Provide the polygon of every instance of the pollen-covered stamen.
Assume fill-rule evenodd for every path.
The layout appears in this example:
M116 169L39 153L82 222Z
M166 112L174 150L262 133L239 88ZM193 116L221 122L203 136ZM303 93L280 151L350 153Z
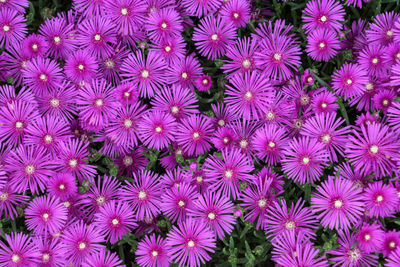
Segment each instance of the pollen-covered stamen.
M185 206L185 202L182 200L181 199L178 203L179 208L180 207L184 207Z
M21 257L17 254L13 254L11 258L13 263L19 263L21 259Z
M308 165L310 162L310 158L308 156L304 156L304 158L303 156L301 161L303 165Z
M206 78L202 80L203 85L208 85L209 81L207 78Z
M300 104L304 106L309 104L310 103L310 99L309 95L305 94L301 96L300 99Z
M214 220L216 217L215 213L211 212L210 212L207 217L211 220Z
M380 203L380 201L381 203L384 199L382 195L378 195L376 198L376 202Z
M32 175L35 171L35 167L32 165L28 165L25 167L25 171L27 175Z
M390 102L389 101L388 99L383 99L382 101L382 105L386 107L388 106Z
M3 30L4 32L8 32L10 30L10 26L8 25L3 25Z
M295 228L295 222L290 220L285 223L285 227L287 230L291 230Z
M334 201L334 206L336 209L340 209L343 205L343 202L339 199L338 199Z
M380 60L376 57L375 57L370 61L374 64L377 64L379 61Z
M188 77L188 73L187 72L183 72L181 75L181 76L183 79L187 79Z
M247 91L244 96L245 100L250 101L253 97L253 93L249 91Z
M38 50L38 46L35 42L33 45L32 43L32 49L33 51L37 51Z
M237 19L238 19L240 15L238 14L240 13L234 12L233 15L234 18Z
M356 262L360 259L361 255L360 250L357 248L353 248L355 249L352 249L348 251L348 255L350 259L351 260L349 261Z
M39 79L44 82L48 81L48 78L46 74L40 74Z
M55 108L59 107L60 103L59 99L54 98L50 100L50 105L54 108Z
M56 45L59 45L61 41L61 38L59 36L55 36L54 35L53 40Z
M155 129L156 134L157 133L161 133L163 131L162 126L156 126Z
M163 29L167 29L168 25L166 22L162 22L164 23L161 23L161 28Z
M155 250L154 249L151 253L153 257L157 257L158 256L158 252Z
M268 147L272 149L273 148L275 148L276 144L275 142L271 141L268 142Z
M24 125L23 122L19 121L18 120L15 124L15 128L18 130L19 130L23 129Z
M219 38L218 34L215 33L211 35L211 40L213 41L217 41Z
M258 200L258 206L261 208L265 208L267 204L267 200L265 199L262 199Z
M148 194L144 191L140 191L138 195L138 197L141 201L142 200L146 199L147 195Z
M227 144L230 142L230 138L228 137L224 137L223 140L224 143Z
M79 250L83 250L86 249L87 245L85 242L82 241L78 243L78 248Z
M244 139L239 142L240 147L244 149L245 147L246 149L248 145L248 141Z
M390 249L391 248L395 248L396 247L396 243L393 241L392 240L389 244Z
M101 35L99 34L95 34L94 37L95 42L96 41L100 41L101 39Z
M365 240L367 241L371 239L371 236L369 234L365 234L364 237Z
M95 105L98 107L102 107L104 104L104 103L103 99L100 98L95 101Z
M104 196L99 196L96 200L97 205L100 206L104 205L105 201L106 200Z
M50 135L48 134L44 136L44 140L45 144L51 144L53 141L53 137Z
M346 81L346 83L347 85L351 85L353 83L352 79L348 78Z
M376 145L371 145L369 149L369 150L372 155L376 155L379 151L379 147Z
M227 169L224 174L224 175L226 179L231 179L233 176L233 171L229 169Z
M42 262L46 263L49 262L50 258L50 254L48 253L44 253L42 256Z
M126 8L121 8L121 14L125 16L128 14L128 9Z
M49 214L48 213L44 213L42 216L42 217L46 222L49 218Z
M131 119L128 118L124 120L124 124L125 128L129 129L130 128L132 127L133 123Z
M119 224L119 220L116 218L114 218L114 220L113 218L111 222L113 226L117 226Z
M168 45L167 46L166 45L164 49L166 52L170 52L171 51L171 47Z
M242 61L242 65L245 69L249 69L251 66L251 61L248 59L246 59Z
M222 127L223 126L226 124L224 120L223 119L219 119L221 120L218 120L218 125Z
M312 78L311 76L307 78L307 82L310 83L314 81L313 76Z
M327 108L327 104L325 103L321 103L321 108L323 109Z
M60 190L64 190L65 189L65 185L64 184L60 184L59 187Z
M149 77L149 71L147 70L142 70L141 73L141 77L146 79L147 78Z
M273 56L276 61L280 61L282 58L282 54L278 53L275 53Z
M393 36L393 31L392 30L388 30L386 33L387 37L392 38Z
M5 192L4 192L0 194L0 201L4 202L4 201L8 200L8 196L9 194Z
M130 92L126 91L127 92L123 92L125 93L123 94L126 99L127 97L127 100L130 96L131 95Z
M195 242L193 240L189 240L187 243L187 245L189 248L193 248L195 246Z
M374 89L374 85L372 83L368 83L366 86L366 91L370 92Z
M196 179L197 183L202 183L203 181L203 177L201 176L197 176Z
M126 167L131 166L133 162L133 158L130 156L125 156L123 159L123 163Z
M172 106L171 107L171 113L175 115L179 113L179 107L176 105Z
M326 22L328 18L326 18L328 17L324 15L320 17L320 21L324 23Z
M270 111L267 113L266 114L266 118L267 120L271 120L275 119L275 115L274 112Z
M320 49L325 49L326 47L326 46L325 42L320 42L318 46L319 46Z
M194 140L198 140L200 137L200 133L198 132L194 132L192 135Z
M331 140L331 136L328 134L324 134L321 136L321 140L325 143L329 143Z

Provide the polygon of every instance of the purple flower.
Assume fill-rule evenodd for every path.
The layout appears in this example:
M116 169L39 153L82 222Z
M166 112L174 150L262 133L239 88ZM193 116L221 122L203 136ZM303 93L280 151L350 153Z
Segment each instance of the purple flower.
M241 121L237 121L231 124L236 137L236 146L240 149L243 154L249 157L253 157L254 153L255 153L253 141L254 141L253 136L254 135L256 130L259 126L259 123L256 121L252 121L245 120ZM229 117L233 115L229 113ZM228 121L231 119L230 117Z
M233 197L233 199L237 199L240 192L240 181L251 183L255 178L249 173L253 171L254 167L252 160L242 154L240 150L236 148L232 149L222 151L222 159L218 157L215 154L207 158L204 164L204 171L207 177L209 177L214 191L220 190L222 194L228 197Z
M194 203L193 208L189 210L189 216L190 216L201 221L204 225L208 225L212 231L216 234L217 238L223 240L226 235L230 235L233 230L233 227L235 223L235 220L233 215L234 209L233 203L227 197L222 195L218 191L216 192L207 193L203 195L199 195L198 199Z
M64 255L66 251L62 248L62 244L60 243L60 239L49 239L45 237L36 237L33 241L35 245L38 249L40 262L38 266L47 266L62 267L66 265L67 263L65 259Z
M396 211L399 202L399 198L397 194L397 190L390 184L383 184L381 180L376 182L369 183L367 187L364 192L364 203L366 211L368 216L373 217L391 217Z
M78 189L75 176L70 173L66 172L64 173L56 173L56 175L51 179L50 180L47 185L47 191L50 197L51 196L56 197L60 199L62 201L67 201L69 197L71 197L78 193Z
M237 139L234 132L231 127L227 126L223 127L218 128L214 134L214 136L211 140L211 141L218 150L232 148Z
M188 13L188 15L194 16L201 17L208 14L213 13L221 6L222 2L222 0L182 0L180 4L181 4L183 9Z
M354 97L362 95L366 90L366 84L368 83L368 79L367 72L359 65L350 63L342 65L340 69L335 71L332 77L332 86L338 96L343 96L345 100L350 99Z
M62 246L65 250L65 256L70 263L78 266L84 262L88 256L98 253L105 247L99 243L104 241L103 237L94 226L93 224L87 225L83 221L79 221L72 224L67 228L64 231L61 237Z
M382 246L384 234L386 234L384 232L378 224L370 224L364 223L357 234L356 235L358 246L364 251L368 253L373 252L378 252Z
M3 217L3 216L8 219L14 220L18 216L17 207L22 207L22 206L27 204L30 199L30 197L25 195L20 195L8 184L7 184L1 189L0 190L0 216Z
M298 266L327 267L329 266L328 262L324 256L318 257L319 250L314 247L314 244L307 242L308 243L301 244L297 243L295 247L291 253L287 253L283 255L279 262L283 266Z
M367 29L365 35L369 43L374 44L380 44L386 46L393 42L396 29L394 26L399 17L399 15L393 12L387 12L379 14L375 17L374 22L369 25L369 29Z
M148 218L152 218L157 217L160 213L161 197L164 192L163 187L160 181L157 176L150 171L143 170L139 173L133 175L135 183L126 182L126 183L122 188L120 192L120 199L129 203L136 216L138 220L142 221Z
M174 38L180 35L183 30L182 21L178 13L172 8L162 8L164 9L156 10L151 13L147 19L146 29L148 33L149 38L154 42L160 41L160 40L168 38Z
M236 116L236 118L243 118L249 120L254 119L258 119L262 116L262 112L266 112L265 107L272 101L274 89L269 80L258 72L252 72L243 74L245 75L237 74L230 80L231 85L227 85L226 96L225 101L228 107Z
M384 47L378 44L374 44L376 45L369 45L364 48L360 53L358 58L358 62L362 68L363 68L367 71L368 75L378 77L386 77L387 75L388 69L388 65L384 62L384 58L383 55L385 54Z
M170 266L170 249L169 245L167 245L165 240L160 236L156 237L154 234L150 236L146 235L138 244L137 249L135 252L136 257L136 261L141 267L145 267L149 266L154 267L158 266L159 267L166 267Z
M387 259L387 264L384 266L391 267L397 267L399 262L400 262L400 249L398 248L391 253L390 254Z
M0 46L3 47L4 45L7 50L15 44L23 40L27 33L26 25L26 21L22 14L20 14L15 10L9 8L5 8L1 6L0 9Z
M136 174L136 175L142 170L144 170L147 165L149 161L148 160L143 154L144 150L145 151L143 146L139 146L125 154L124 153L119 156L114 162L115 164L119 166L119 175L131 176L132 174Z
M95 225L101 235L105 236L106 241L108 241L112 244L114 244L122 238L126 234L134 229L137 225L135 222L136 219L133 212L131 208L127 203L120 201L111 200L101 206L95 216L93 224Z
M166 72L166 82L169 84L177 84L185 88L193 89L194 82L201 76L202 69L200 64L198 60L193 53L183 58L180 58L171 63L169 67Z
M47 42L43 36L37 35L34 33L25 38L22 43L23 52L21 52L31 58L39 56L43 56L47 52L48 46Z
M181 170L175 168L175 169L170 170L166 170L165 174L161 176L161 183L165 189L170 189L174 187L178 187L183 183L189 184L191 181L190 172L185 171Z
M185 221L178 222L178 226L174 226L167 236L167 245L171 247L171 258L174 262L179 264L179 267L187 265L190 266L200 266L201 263L204 264L212 258L207 253L214 253L214 249L216 248L216 243L213 232L205 225L200 221L195 221L190 218Z
M26 209L25 208L26 224L28 229L39 235L45 235L46 233L53 234L58 233L65 224L67 220L67 210L65 206L61 203L59 199L54 197L50 197L48 194L47 195L34 198L32 202L31 201Z
M74 0L72 6L74 10L81 14L85 17L90 17L96 15L103 15L104 13L104 0L97 1L85 0Z
M321 222L322 226L331 229L348 229L360 220L360 218L364 211L365 206L361 188L356 187L353 182L339 177L335 179L333 177L329 177L329 179L316 188L317 192L312 195L311 200L311 206L315 213L320 213L317 217Z
M311 58L315 60L328 62L332 58L337 54L340 48L340 44L336 32L329 29L325 29L321 28L323 29L318 29L311 32L308 36L308 43L306 51Z
M96 58L89 53L87 49L85 50L78 50L73 53L66 59L66 63L64 67L65 71L65 75L74 83L83 85L85 82L89 82L96 77L97 73L97 69L98 67L96 63Z
M391 106L392 107L389 107L387 115L388 119L388 123L391 128L394 131L398 131L400 128L400 103L396 102L393 102Z
M215 17L213 16L207 16L201 20L199 26L195 28L193 35L193 39L201 55L205 56L209 59L214 60L223 56L227 52L227 47L233 44L233 40L237 37L233 24L225 22L220 16ZM210 2L209 0L205 2Z
M5 0L4 2L0 2L0 9L5 9L7 8L18 11L19 13L23 14L26 12L25 8L29 7L29 2L26 0Z
M151 45L151 50L154 50L156 55L163 57L164 60L171 66L173 62L178 62L182 60L185 56L186 51L185 48L185 41L182 36L174 36L173 38L169 37L160 40Z
M227 2L223 4L221 9L219 13L221 15L222 19L226 21L226 23L231 23L237 28L246 26L250 19L250 10L251 4L246 0L233 0Z
M303 27L307 33L311 32L317 29L331 29L337 31L342 29L342 22L344 22L344 16L345 14L343 6L339 3L332 0L312 0L307 3L306 7L303 11L303 20L304 24Z
M293 139L289 144L287 149L283 152L282 165L282 169L289 177L289 178L302 184L308 183L312 183L317 180L322 176L323 171L328 162L328 156L323 144L316 139L307 137L301 137L297 139Z
M5 235L5 238L8 244L7 245L0 241L0 264L3 266L21 267L26 266L35 266L38 262L38 258L40 255L32 240L28 235L21 233L14 233L14 232L9 235Z
M126 266L122 264L122 262L118 257L116 253L111 252L106 249L101 249L100 252L88 255L86 258L86 261L82 263L82 267L124 267Z
M381 247L382 253L385 257L387 257L393 253L400 245L400 232L398 232L394 230L393 230L385 233L383 242Z
M321 88L319 93L314 94L310 105L313 109L313 111L317 114L325 113L329 113L333 112L336 113L336 111L339 107L339 105L335 103L337 101L337 97L331 92L325 90L327 89L323 87L324 88Z

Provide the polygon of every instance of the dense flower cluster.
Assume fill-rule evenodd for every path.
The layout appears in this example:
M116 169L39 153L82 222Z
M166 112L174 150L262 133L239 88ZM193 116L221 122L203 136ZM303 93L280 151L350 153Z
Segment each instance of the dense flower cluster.
M0 125L0 213L2 219L22 222L17 229L3 233L0 243L0 266L131 266L131 260L142 266L199 266L211 260L214 253L230 242L234 232L254 231L262 236L262 248L278 266L378 266L379 257L390 266L400 266L400 232L395 227L400 221L395 219L400 209L400 104L397 97L400 85L400 16L390 11L378 15L370 22L359 19L346 26L346 5L361 8L366 1L309 0L303 5L300 29L283 19L272 19L252 0L74 0L71 11L46 19L36 33L29 33L24 13L30 4L25 0L0 1ZM331 74L317 68L329 63L336 64ZM127 261L122 255L126 244L133 255ZM315 244L321 235L326 239L321 246ZM236 252L230 243L230 261ZM252 251L243 239L249 257Z

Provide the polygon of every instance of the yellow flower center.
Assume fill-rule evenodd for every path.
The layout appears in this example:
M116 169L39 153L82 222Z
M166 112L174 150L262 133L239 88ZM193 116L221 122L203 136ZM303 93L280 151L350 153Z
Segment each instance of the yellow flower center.
M203 177L201 176L197 176L196 179L197 182L200 183L203 181Z
M273 56L275 60L280 61L282 57L283 56L279 53L275 53Z
M33 44L32 47L33 50L36 51L38 50L38 45L37 44Z
M50 105L55 108L59 106L60 105L60 101L59 100L54 98L55 99L51 99L50 101Z
M179 206L181 207L185 206L185 202L182 200L181 199L178 203Z
M64 184L60 184L59 187L60 190L64 190L65 189L65 185Z
M364 237L365 240L367 241L371 239L371 236L368 234L367 233Z
M162 131L162 127L161 126L157 126L156 128L155 126L155 132L157 133L161 133Z

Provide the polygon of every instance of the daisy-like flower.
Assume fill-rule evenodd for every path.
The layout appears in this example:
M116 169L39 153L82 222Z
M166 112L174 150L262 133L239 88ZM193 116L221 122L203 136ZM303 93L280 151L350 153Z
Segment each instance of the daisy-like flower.
M97 69L98 67L96 63L96 58L90 54L87 50L78 50L73 53L66 59L66 63L64 67L65 73L67 77L73 82L77 84L84 84L85 82L89 82L96 77L97 73Z
M98 211L95 215L94 221L93 223L96 227L101 235L105 237L106 241L108 241L112 244L114 244L122 238L126 234L131 231L137 226L135 222L136 219L132 210L130 206L126 202L111 200L100 207Z
M213 84L212 83L211 77L207 75L203 74L202 73L194 82L194 86L195 84L196 89L202 92L206 92L210 90Z
M98 63L99 65L98 73L100 77L106 79L110 84L117 85L121 84L122 77L120 76L121 72L121 66L124 60L126 59L130 52L126 47L119 43L113 50L113 54L101 59Z
M400 128L400 103L398 102L393 102L391 106L389 107L387 115L388 119L388 123L391 128L394 131L398 131Z
M180 187L180 185L184 183L189 184L191 181L190 172L186 172L182 170L176 169L172 169L174 170L166 170L165 174L161 176L161 182L165 190L166 189L170 189L174 187Z
M150 43L151 48L150 49L155 51L156 54L163 57L166 62L171 65L172 62L182 60L185 56L185 41L182 36L176 36L172 38L168 37L161 40L151 45Z
M390 267L397 267L399 262L400 262L400 248L397 248L397 249L390 253L390 254L387 259L387 262L385 266Z
M59 150L58 159L54 163L58 172L68 172L72 174L77 176L80 181L87 179L94 176L96 172L96 167L91 165L86 164L88 157L89 153L88 148L88 144L76 139L70 139L66 142L60 143Z
M23 53L29 57L30 58L31 58L39 56L43 56L47 52L48 46L47 42L43 36L33 33L24 39L22 43Z
M103 129L109 121L113 114L116 106L115 97L114 99L113 89L110 84L103 79L92 80L90 83L85 84L85 86L80 89L76 102L78 106L80 120L82 127L90 131L97 131Z
M280 127L275 124L267 124L262 128L258 129L254 134L252 141L253 146L255 153L259 159L265 161L267 165L275 165L279 163L283 155L283 151L286 147L288 140L286 132L284 128Z
M313 0L308 2L307 3L305 8L303 11L303 27L307 33L317 29L330 29L336 31L342 30L342 22L344 22L344 16L345 14L343 6L339 3L332 0Z
M245 220L249 222L254 223L257 219L256 227L257 229L264 228L265 224L268 220L267 216L268 210L272 205L275 200L275 197L271 188L272 179L265 179L261 176L258 176L257 179L246 188L244 190L239 200L243 203L241 205L244 209L249 211L245 216Z
M137 31L144 23L146 19L146 2L139 0L104 0L105 6L106 17L112 21L117 27L117 32L123 36L133 36Z
M240 189L240 181L247 182L251 182L255 179L250 173L254 168L253 162L247 157L243 155L238 148L234 148L229 150L222 150L222 159L216 156L215 154L207 158L203 166L206 176L211 178L210 182L211 182L214 191L220 190L224 195L229 197L233 196L233 199L237 199L239 195Z
M337 162L338 160L337 153L344 157L344 152L345 145L348 139L347 137L350 132L350 127L341 127L345 119L336 119L336 114L332 112L333 113L322 113L313 117L312 117L305 122L300 133L302 135L317 139L324 144L325 149L329 152L329 156L332 161Z
M46 115L42 117L37 117L27 129L25 138L24 143L28 145L36 146L44 149L52 155L55 155L58 148L58 143L66 141L72 136L67 124L62 120L57 117L50 115Z
M218 102L215 104L211 104L211 107L214 114L214 116L210 118L211 121L214 127L215 128L224 127L235 121L235 117L230 111L227 106Z
M27 204L30 199L30 197L25 195L20 195L15 192L17 191L13 189L8 183L0 189L0 216L9 219L13 220L18 216L17 207L22 207L22 206Z
M6 53L2 53L1 60L2 65L1 70L2 75L0 76L1 80L6 80L6 78L11 77L13 78L15 86L19 86L22 84L23 78L22 74L22 70L26 68L26 64L29 58L26 54L22 53L22 43L14 43L14 45L8 49L7 49Z
M142 118L138 126L138 130L141 141L147 146L151 148L160 150L168 146L172 142L173 142L175 137L177 124L174 117L167 113L157 112L147 112Z
M34 198L32 202L31 201L26 209L25 208L26 224L28 229L39 235L43 235L47 233L54 234L60 231L60 230L65 224L67 220L67 210L65 206L60 201L58 198L46 196L42 196Z
M221 6L222 2L222 0L182 0L180 3L185 10L188 14L189 15L196 16L200 18L204 15L210 14L215 12Z
M29 7L29 2L26 0L5 0L4 2L0 2L0 9L4 9L7 8L18 11L19 13L24 14L25 14L26 11L25 8Z
M230 235L233 229L233 225L235 224L235 219L233 215L234 209L233 203L225 196L221 195L218 191L216 192L207 193L204 195L199 195L198 199L194 203L193 208L189 210L189 216L190 216L201 221L204 225L208 225L213 231L219 239L223 240L226 235Z
M71 197L78 193L78 188L77 186L75 177L71 174L67 172L63 173L58 173L51 179L50 180L47 185L47 191L50 196L56 197L60 199L62 201L67 201L69 197Z
M312 183L320 178L324 169L328 162L328 156L323 144L316 139L307 137L300 137L300 138L292 140L289 144L287 149L283 153L283 158L281 159L282 165L282 170L287 174L289 178L301 184Z
M146 151L145 150L143 146L139 146L134 149L133 150L128 152L129 153L121 154L114 162L115 164L119 166L119 176L132 176L132 174L136 174L137 175L140 171L144 170L147 165L149 161L148 160L142 153Z
M353 182L353 183L356 187L365 188L368 183L369 178L366 177L362 175L358 172L354 171L354 169L351 165L350 163L346 161L335 167L335 172L342 177Z
M76 102L76 96L78 92L75 89L73 84L65 80L59 87L58 87L48 92L37 98L38 102L38 109L43 115L48 114L53 117L57 117L66 121L71 121L77 113Z
M385 257L387 257L390 255L400 247L400 232L398 232L394 230L393 230L385 233L382 246L381 247L382 252Z
M128 80L126 81L132 81L139 88L140 96L145 97L153 97L156 91L162 87L165 83L165 70L167 65L163 59L157 56L154 51L149 51L146 58L142 51L138 50L137 52L129 55L122 65L121 68L122 74L120 75Z
M6 162L5 166L6 170L9 174L10 184L11 187L19 192L25 191L29 189L33 193L44 192L48 179L53 176L53 164L49 155L43 148L21 145L10 152L10 155L6 158Z
M334 179L334 177L329 177L327 181L324 181L321 185L316 188L317 192L312 195L311 200L311 206L315 213L320 213L317 217L321 222L322 225L331 229L342 229L340 228L348 229L353 225L358 222L364 211L365 205L362 193L362 189L355 186L352 181L347 180L340 177Z
M271 82L258 72L251 72L253 73L236 74L230 81L231 85L227 85L225 102L231 111L235 114L236 118L243 118L248 120L255 119L259 119L266 110L265 107L272 101L274 94L274 89Z
M84 20L79 24L79 30L77 36L76 34L77 43L80 47L98 58L105 58L113 53L113 46L116 45L117 41L115 28L115 24L110 21L103 16L94 16L94 17Z
M361 66L357 64L350 63L342 65L340 69L335 71L332 77L332 86L338 96L343 96L345 100L347 100L357 96L360 96L365 93L366 89L366 85L368 84L368 79L367 72Z
M237 36L233 24L225 22L220 16L215 17L213 16L207 16L201 20L199 26L195 28L193 35L193 39L201 55L205 56L209 59L214 60L223 56L226 52L228 46L232 45ZM206 2L210 2L209 0Z
M374 172L377 177L381 177L392 174L396 164L391 159L392 157L396 157L400 148L400 144L394 133L390 131L388 126L378 123L374 123L366 127L362 124L361 128L361 132L354 130L353 131L354 136L349 136L349 141L346 145L345 155L352 163L356 171L357 171L364 175L368 175Z
M207 116L201 115L193 115L189 117L182 120L178 126L177 133L175 139L179 146L188 154L196 157L201 154L207 151L211 148L210 140L212 133L212 125L210 121Z
M358 246L364 251L368 253L373 252L378 252L382 246L384 234L386 234L384 232L378 224L370 224L364 223L357 234L356 233L357 242Z
M372 103L375 109L379 109L383 111L386 114L391 105L395 102L395 99L397 95L395 90L392 90L384 89L379 91L374 95Z
M329 258L329 260L335 262L335 266L378 266L378 256L374 254L367 253L360 248L356 243L356 238L348 232L347 228L346 230L339 230L339 237L337 242L339 243L340 247L334 250L331 250L326 253L330 254L335 256Z
M393 215L396 211L399 202L399 198L397 194L397 190L390 184L383 184L381 180L376 182L369 183L367 187L364 192L364 196L365 200L364 204L367 212L368 212L368 216L373 217L389 217Z
M4 45L7 50L15 44L23 40L27 34L26 21L22 14L20 14L15 10L7 8L0 7L0 46L3 47Z
M123 82L117 86L114 91L115 97L118 102L123 106L134 105L138 102L139 92L137 87L131 82Z
M103 15L105 10L104 2L106 1L102 0L98 1L84 0L74 0L72 4L73 9L84 16L85 17L89 17L94 16Z
M190 89L183 89L180 85L172 84L171 87L165 87L160 90L160 94L155 95L155 96L151 101L152 109L156 111L166 112L175 117L178 121L191 115L199 113L196 105L197 101L196 96Z
M322 29L317 29L311 32L308 36L308 44L306 50L308 54L311 58L315 60L327 62L337 54L339 49L340 49L340 45L338 37L336 32L330 29L320 28Z
M14 147L22 143L22 139L23 140L30 125L35 118L37 118L38 114L32 105L20 101L9 104L0 108L0 140L5 144L10 147Z
M29 88L25 87L21 87L17 95L15 87L10 85L2 85L4 86L0 86L0 106L5 106L8 104L12 106L13 106L13 104L20 101L31 105L32 108L36 109L37 105L36 100L34 95Z
M142 221L148 218L153 218L158 216L160 212L160 208L161 204L160 200L163 193L164 192L162 184L159 182L158 178L155 174L150 171L143 170L138 174L133 175L134 179L134 183L126 182L119 193L121 200L125 201L129 203L137 218L137 219Z
M228 78L233 77L237 73L244 74L244 73L252 71L257 68L255 60L255 53L257 50L257 42L251 40L250 38L244 37L243 39L239 39L232 45L228 46L225 56L231 60L224 61L225 64L221 67L227 75Z
M89 255L86 257L86 261L82 263L82 267L124 267L122 260L119 259L117 254L111 252L106 249L101 249L100 252Z
M213 232L204 224L200 221L196 221L189 217L186 221L178 222L178 226L173 226L172 230L168 233L166 243L171 248L170 251L171 258L174 262L179 264L179 267L184 266L191 266L195 267L200 266L201 263L204 264L211 259L208 253L214 253L214 249L216 248L216 243Z
M381 77L386 77L384 76L387 75L388 68L388 66L389 65L385 64L383 56L385 53L384 49L381 45L377 44L371 44L367 46L360 52L358 59L358 63L367 71L368 75L372 76Z
M154 234L150 236L146 234L143 239L138 243L137 249L135 252L136 260L140 267L154 266L165 267L170 266L170 250L171 248L167 245L165 240L161 236L157 236L157 239Z
M105 247L98 243L104 242L104 238L92 224L87 225L83 221L79 221L72 224L67 228L63 232L61 236L61 241L65 250L65 256L71 264L78 266L84 262L88 256L93 254L98 253Z
M195 200L198 196L198 194L194 187L186 183L181 183L178 188L175 186L165 190L164 194L161 197L161 201L160 205L163 212L168 217L171 222L179 222L183 221L187 218L188 210L193 209L193 204Z
M234 132L231 127L227 126L226 127L222 127L218 128L214 134L214 136L211 140L211 141L218 150L232 148L237 140L236 136Z
M67 22L67 19L63 17L54 17L56 18L46 19L45 23L40 25L39 32L44 37L47 42L48 46L47 55L51 57L55 57L57 59L66 59L76 48L77 44L76 39L72 37L75 35L74 26L73 24Z
M304 244L298 243L296 245L291 253L287 253L283 254L278 263L282 266L300 266L325 267L329 266L328 262L325 256L318 257L319 250L315 248L311 242L305 242Z
M376 78L370 76L369 81L365 86L366 89L364 93L349 100L349 105L351 106L355 106L358 111L363 111L361 110L369 111L373 106L375 104L373 99L378 92L381 91L382 86L380 82L376 80L374 79Z
M169 84L177 84L182 86L182 88L186 88L193 89L193 86L197 78L201 76L202 71L200 63L193 53L185 57L180 58L173 62L171 62L170 66L167 70L165 76L166 74L166 82Z
M283 180L283 175L279 175L273 171L272 170L272 169L264 167L256 174L256 179L261 179L261 181L267 181L268 179L271 180L271 188L276 195L278 195L282 193L283 191L283 186L285 182Z
M238 147L244 155L246 155L250 157L253 157L255 152L253 144L253 136L258 127L259 127L259 123L256 121L241 120L243 121L237 121L231 124L232 129L235 133L236 139L236 147Z
M228 23L232 23L236 28L247 26L245 25L249 22L250 16L250 7L251 7L250 3L246 0L232 0L223 4L219 13L221 15L222 19Z
M38 258L40 254L38 250L32 240L28 235L21 233L16 233L14 232L9 235L5 234L5 238L8 244L8 245L0 241L0 264L3 266L17 267L30 266L35 266L38 262Z
M333 112L336 113L336 111L339 107L339 105L335 103L337 101L337 97L331 92L327 91L326 88L321 88L321 92L314 94L310 105L313 109L313 111L317 114L325 113L329 113Z
M265 227L267 236L275 237L284 233L292 231L297 234L301 232L306 236L310 238L314 238L315 234L314 230L318 228L319 221L318 221L310 208L304 207L305 203L301 198L295 203L292 202L289 209L284 198L279 201L277 201L271 205L269 209Z
M163 8L165 9L156 10L150 14L147 20L146 28L149 37L153 42L157 42L163 39L169 38L173 38L180 35L183 30L182 21L177 11L173 8Z
M67 263L64 256L65 250L63 249L59 239L47 239L46 237L42 237L38 236L40 237L35 237L33 241L35 245L38 249L39 255L39 266L47 266L62 267L66 265Z
M393 42L396 29L395 26L395 22L399 19L399 15L393 12L387 12L379 14L375 17L374 22L369 25L369 29L367 29L365 35L369 43L374 44L380 44L386 46Z
M23 81L25 86L31 87L32 91L36 94L40 96L47 92L49 92L54 89L60 86L62 82L63 78L61 69L55 61L48 58L38 57L32 59L26 63L26 67L22 69Z
M297 235L294 231L290 231L288 232L284 232L280 235L277 235L276 238L272 239L271 242L273 246L273 249L271 253L272 255L271 259L278 264L282 264L281 260L283 259L284 255L289 253L289 256L292 252L296 252L296 247L299 243L299 245L303 245L309 243L310 243L309 238L301 232L300 231Z

